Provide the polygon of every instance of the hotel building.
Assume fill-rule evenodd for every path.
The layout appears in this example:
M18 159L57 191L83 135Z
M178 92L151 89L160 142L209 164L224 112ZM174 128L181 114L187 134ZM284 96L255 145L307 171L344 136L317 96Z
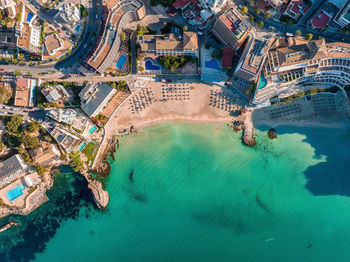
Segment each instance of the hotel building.
M213 27L212 31L215 36L224 44L229 47L235 50L239 49L248 35L250 29L250 25L248 21L238 12L234 6L218 17Z
M198 57L199 54L197 34L194 32L184 32L182 37L176 37L172 34L166 35L143 35L138 37L138 42L141 47L141 52L153 54L161 56L165 55L182 56L191 56Z
M309 41L301 41L294 38L288 38L287 40L283 39L277 39L267 56L267 61L264 70L268 84L263 88L257 91L254 101L257 104L265 102L273 97L285 94L288 95L294 89L299 92L313 86L317 86L327 88L336 86L341 89L350 84L350 44L336 42L327 44L324 39Z

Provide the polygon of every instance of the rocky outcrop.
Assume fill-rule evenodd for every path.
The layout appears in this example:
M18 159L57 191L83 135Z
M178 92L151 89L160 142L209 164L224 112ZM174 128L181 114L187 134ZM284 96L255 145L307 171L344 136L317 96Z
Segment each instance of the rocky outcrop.
M268 132L268 137L271 139L276 139L277 138L277 134L275 129L274 128L270 128Z
M256 145L256 140L254 136L247 136L243 135L242 138L242 140L243 144L248 146L252 147Z
M105 209L107 206L109 202L109 194L105 189L104 191L103 186L101 182L97 180L92 178L91 175L86 172L84 172L83 175L85 178L87 180L89 189L92 191L94 199L98 208L103 209Z

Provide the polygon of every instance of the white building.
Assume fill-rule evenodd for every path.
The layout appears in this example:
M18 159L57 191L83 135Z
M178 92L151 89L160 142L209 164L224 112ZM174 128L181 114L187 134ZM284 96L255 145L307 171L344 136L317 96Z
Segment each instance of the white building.
M81 18L80 15L80 11L79 7L72 3L66 3L61 7L59 8L59 12L57 13L55 17L59 17L60 18L64 21L73 29L75 29L80 23Z
M201 5L203 8L207 8L212 10L215 11L219 11L227 2L227 0L200 0Z
M109 101L116 92L116 89L107 84L102 83L94 84L90 83L85 86L85 87L79 94L80 99L81 97L81 107L84 112L91 117L93 117L102 112L103 108L107 105Z
M17 154L13 156L0 163L0 186L4 185L11 182L23 172L27 169L27 165L23 159L19 154Z
M63 123L68 124L72 124L72 123L74 119L77 115L76 111L75 111L71 109L53 109L48 112L48 116L57 121Z

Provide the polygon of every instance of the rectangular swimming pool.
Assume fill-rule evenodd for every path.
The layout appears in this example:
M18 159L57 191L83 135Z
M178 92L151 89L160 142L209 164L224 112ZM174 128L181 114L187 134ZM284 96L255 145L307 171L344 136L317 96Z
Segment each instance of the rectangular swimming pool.
M23 184L20 185L14 188L8 192L7 191L6 195L10 201L12 201L17 198L23 194L22 190L26 189L25 188L23 185Z
M85 142L79 147L79 151L82 151L84 147L85 147L87 143Z
M125 55L121 55L116 64L115 67L119 69L120 70L122 69L124 65L127 60L127 57Z
M95 132L97 128L96 126L93 126L89 131L90 136L93 132Z

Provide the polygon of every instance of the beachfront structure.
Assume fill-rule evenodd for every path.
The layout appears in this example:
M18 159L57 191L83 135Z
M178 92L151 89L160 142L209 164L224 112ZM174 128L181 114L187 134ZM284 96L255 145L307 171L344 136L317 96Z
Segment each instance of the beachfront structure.
M33 79L25 78L17 78L16 83L15 94L15 98L14 105L16 106L29 107L33 107L34 105L34 101L35 89L37 84L37 80Z
M296 93L314 86L319 86L327 88L336 86L341 89L350 84L350 44L336 42L330 43L326 43L324 39L309 41L303 41L293 38L284 39L280 37L271 48L268 54L264 70L267 81L266 87L258 89L253 102L257 104L263 103L276 96L287 96L292 92Z
M83 145L85 142L77 136L66 130L56 125L52 125L54 126L48 129L47 129L50 133L50 134L61 147L61 149L62 149L68 152L75 152L75 151L80 149L81 145Z
M77 115L77 112L71 109L51 109L48 113L48 117L49 117L53 119L58 122L71 125L73 122L73 121Z
M199 53L198 42L198 38L196 32L184 32L182 37L175 37L174 34L162 35L142 35L138 37L138 42L141 47L141 52L146 53L154 54L160 56L164 55L183 56L191 56L198 57Z
M232 49L237 50L241 46L248 35L250 29L250 25L248 21L244 18L236 8L237 7L232 7L226 11L218 17L212 29L213 34L225 45L232 48Z
M104 83L98 83L96 84L88 83L84 88L79 94L79 96L81 99L81 107L84 112L91 117L93 117L102 112L103 108L107 105L109 101L116 92L116 89L115 89L109 85Z
M0 162L0 186L4 185L11 182L12 181L28 168L27 164L25 162L22 157L18 154L15 155L9 158L4 161Z
M39 165L46 166L50 165L53 161L55 161L59 160L60 153L58 149L52 144L46 142L42 142L39 146L40 147L30 150L29 152L32 158L35 165Z
M269 48L267 41L258 39L252 36L251 36L244 49L234 73L235 76L243 79L249 81L257 82L259 76L260 76Z

